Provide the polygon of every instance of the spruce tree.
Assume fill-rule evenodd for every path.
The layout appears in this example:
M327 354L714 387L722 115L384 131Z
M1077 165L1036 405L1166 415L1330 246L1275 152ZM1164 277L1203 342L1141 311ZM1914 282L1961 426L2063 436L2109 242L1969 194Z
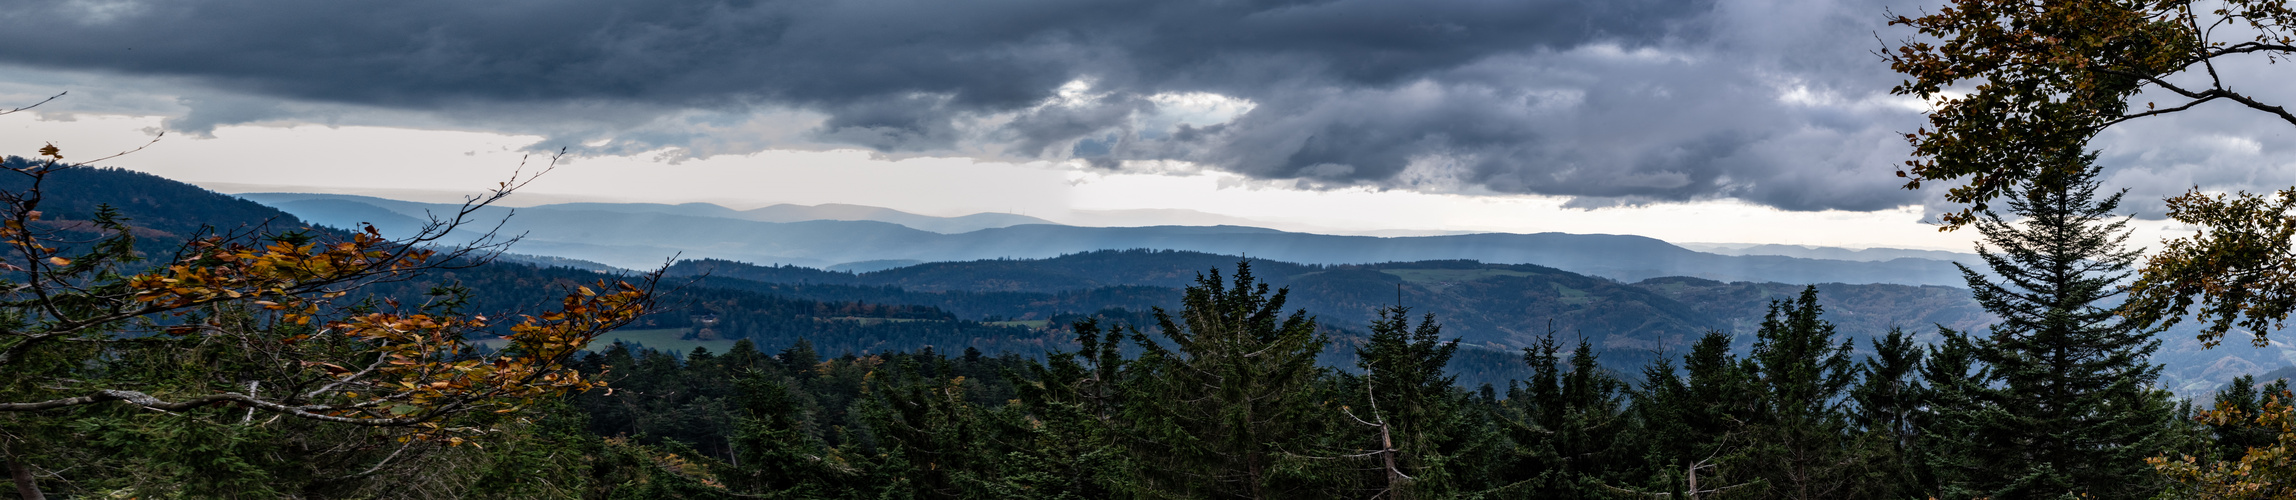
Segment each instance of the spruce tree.
M735 424L732 430L734 453L720 476L728 486L745 491L772 491L784 498L829 498L832 492L855 487L853 473L838 468L839 457L807 429L803 404L779 374L752 371L741 375L735 382L738 392Z
M1913 415L1917 446L1913 454L1917 483L1933 497L1949 499L1971 498L1977 495L1968 490L1971 477L1988 473L1980 469L1994 461L1975 457L1987 444L1975 434L1979 422L1987 419L1986 408L1979 399L1989 375L1985 367L1974 360L1976 348L1968 335L1959 331L1940 327L1941 341L1926 348L1924 363L1920 366L1920 375L1926 386L1923 395L1924 411Z
M2160 368L2147 360L2159 345L2152 331L2116 315L2113 308L2138 252L2122 248L2128 234L2124 220L2114 216L2121 194L2098 197L2094 155L2082 155L2068 168L2052 170L2015 188L2008 203L2017 223L1989 210L1976 222L1985 240L1977 250L1994 276L1960 265L1978 303L2001 319L1986 337L1971 340L1970 359L1983 366L1983 384L1967 388L1974 407L1951 415L1970 420L1954 424L1972 437L1955 491L1997 499L2038 498L2085 495L2097 498L2139 498L2151 496L2157 487L2143 460L2161 451L2176 410L2154 386Z
M1753 417L1757 387L1754 366L1731 355L1732 335L1715 331L1706 333L1683 359L1683 370L1678 372L1673 362L1663 358L1643 369L1643 386L1633 394L1632 412L1638 425L1631 438L1644 451L1637 473L1641 479L1608 488L1618 498L1725 498L1761 490L1764 483L1752 480L1752 472L1768 466L1746 461L1751 438L1745 426Z
M812 343L807 339L801 338L790 347L786 349L777 357L786 372L801 380L811 379L814 375L813 371L816 365L821 361Z
M1591 345L1582 339L1567 358L1562 354L1563 346L1551 331L1524 350L1523 360L1531 369L1531 380L1520 384L1511 382L1501 409L1506 434L1513 447L1501 474L1508 484L1480 494L1507 499L1527 494L1540 498L1562 499L1603 498L1613 493L1606 486L1618 483L1608 476L1620 471L1633 454L1616 446L1627 425L1621 403L1627 386L1601 367Z
M1924 392L1919 380L1923 351L1910 333L1893 327L1886 335L1869 341L1874 351L1858 368L1862 379L1850 392L1850 399L1856 404L1855 423L1863 437L1863 450L1876 466L1876 496L1897 497L1902 492L1910 492L1917 484L1913 468L1906 466L1915 437L1915 415L1919 411Z
M1119 350L1130 328L1122 323L1104 330L1096 317L1070 324L1080 347L1079 351L1051 353L1044 361L1026 363L1019 372L1006 375L1013 383L1016 406L1021 418L999 421L1006 423L996 441L1014 448L1009 454L1016 460L1031 463L1039 474L1058 481L1037 488L1043 498L1055 498L1065 494L1073 498L1115 498L1130 488L1137 470L1127 459L1125 444L1119 437L1125 426L1114 420L1118 392L1114 386L1124 379L1126 363Z
M1441 341L1440 328L1430 313L1413 329L1407 307L1395 306L1380 310L1363 347L1357 348L1358 367L1365 369L1363 399L1366 404L1349 415L1373 426L1380 478L1376 483L1386 498L1440 497L1450 492L1449 472L1446 468L1459 439L1458 409L1465 394L1454 389L1455 377L1445 375L1443 370L1458 349L1457 341Z
M1849 417L1844 406L1845 395L1857 378L1849 355L1854 345L1845 339L1836 344L1835 325L1823 319L1816 287L1807 287L1795 300L1773 302L1759 330L1751 356L1760 385L1756 394L1759 401L1752 434L1761 445L1749 450L1752 462L1770 464L1758 472L1769 484L1768 498L1813 499L1862 497L1872 493L1864 476L1865 459L1851 452L1847 436Z
M1125 409L1135 459L1143 465L1147 485L1158 496L1197 498L1273 498L1310 497L1324 466L1299 457L1320 455L1307 447L1318 427L1338 422L1337 408L1324 408L1317 383L1326 372L1314 363L1328 341L1305 311L1285 311L1287 290L1274 290L1254 278L1247 263L1239 263L1232 283L1224 281L1216 269L1185 290L1178 315L1156 308L1157 337L1135 333L1134 342L1145 352L1129 367L1138 374L1129 378Z

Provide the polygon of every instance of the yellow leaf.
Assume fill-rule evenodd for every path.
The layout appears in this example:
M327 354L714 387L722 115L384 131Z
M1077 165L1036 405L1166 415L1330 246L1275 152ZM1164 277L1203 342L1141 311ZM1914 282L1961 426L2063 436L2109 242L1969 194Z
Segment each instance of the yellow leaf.
M59 257L51 257L47 260L52 264L59 266L67 266L71 264L70 260Z

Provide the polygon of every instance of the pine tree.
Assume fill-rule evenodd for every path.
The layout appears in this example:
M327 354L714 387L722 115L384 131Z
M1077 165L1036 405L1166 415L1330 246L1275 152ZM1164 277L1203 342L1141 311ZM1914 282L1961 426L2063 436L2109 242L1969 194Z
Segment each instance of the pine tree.
M1973 438L1958 489L1974 495L2003 499L2088 495L2100 498L2142 498L2158 489L2143 460L2162 451L2176 410L2154 386L2160 368L2147 360L2159 345L2151 330L2117 316L2111 305L2123 291L2121 284L2139 253L2122 247L2129 234L2124 221L2113 216L2121 194L2098 197L2094 155L2082 155L2074 168L2055 170L2017 187L2008 203L2017 223L1989 210L1976 222L1986 241L1977 250L1997 279L1960 265L1978 303L2003 319L1987 337L1972 340L1971 359L1984 367L1984 384L1968 388L1974 408L1950 416L1972 419L1961 423Z

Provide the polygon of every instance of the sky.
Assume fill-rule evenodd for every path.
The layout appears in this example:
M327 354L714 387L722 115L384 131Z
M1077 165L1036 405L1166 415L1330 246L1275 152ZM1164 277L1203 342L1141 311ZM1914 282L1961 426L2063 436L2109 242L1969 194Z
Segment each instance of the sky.
M512 200L519 205L572 201L709 202L742 209L781 203L857 203L941 216L1003 211L1076 224L1245 223L1331 234L1408 234L1479 231L1639 234L1679 242L1764 243L1968 250L1973 231L1942 233L1922 221L1943 209L1937 189L1906 191L1892 174L1908 154L1901 134L1920 126L1925 103L1888 93L1900 79L1876 53L1913 34L1884 20L1933 6L1898 0L1381 0L944 1L894 0L617 1L611 0L162 2L134 0L15 0L0 22L41 28L0 48L0 110L70 93L28 112L0 117L0 134L20 155L51 142L78 160L150 145L108 163L232 192L335 192L447 200L541 168L563 149L555 168ZM2190 189L2264 191L2296 184L2296 130L2252 112L2220 107L2118 126L2097 141L2109 188L2126 188L2142 239L2178 232L2160 219L2160 198ZM2244 91L2296 102L2285 68L2258 63L2220 67Z

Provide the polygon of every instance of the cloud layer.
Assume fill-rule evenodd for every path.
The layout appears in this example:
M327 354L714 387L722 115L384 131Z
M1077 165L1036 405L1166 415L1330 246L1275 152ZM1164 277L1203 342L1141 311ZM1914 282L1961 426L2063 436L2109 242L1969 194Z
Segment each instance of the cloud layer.
M48 27L0 46L0 63L132 76L205 88L169 127L198 134L220 124L307 118L309 104L427 114L472 127L553 137L549 147L589 144L598 152L671 151L702 156L794 147L863 147L889 154L1084 161L1103 169L1153 169L1179 163L1308 188L1364 186L1444 192L1558 194L1584 206L1733 198L1789 210L1874 210L1924 202L1924 194L1899 190L1889 172L1905 153L1897 133L1919 126L1918 109L1885 93L1897 79L1874 54L1887 2L1850 0L1420 0L1233 1L913 0L688 1L541 0L393 2L26 0L0 13L5 25Z

